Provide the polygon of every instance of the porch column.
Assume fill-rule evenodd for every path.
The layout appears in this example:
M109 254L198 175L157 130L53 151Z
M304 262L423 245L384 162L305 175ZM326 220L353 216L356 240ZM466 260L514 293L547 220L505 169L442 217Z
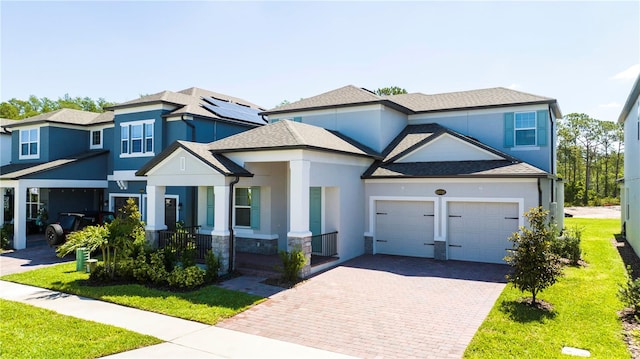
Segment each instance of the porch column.
M214 253L221 260L221 273L227 273L229 265L230 255L230 240L229 217L229 201L231 197L230 188L229 186L214 186L214 228L211 233L212 237L212 246Z
M13 245L16 250L25 249L26 247L26 210L27 188L18 183L14 190L14 234Z
M167 229L165 222L165 202L164 200L166 188L165 186L158 186L146 185L147 199L147 223L145 229L147 243L151 243L152 247L156 247L158 243L158 231Z
M310 274L311 253L312 249L311 244L311 238L312 234L309 229L309 199L310 177L310 162L306 160L295 160L289 162L289 185L290 183L289 205L290 230L287 235L288 239L288 251L299 248L305 254L306 262L300 273L303 278Z

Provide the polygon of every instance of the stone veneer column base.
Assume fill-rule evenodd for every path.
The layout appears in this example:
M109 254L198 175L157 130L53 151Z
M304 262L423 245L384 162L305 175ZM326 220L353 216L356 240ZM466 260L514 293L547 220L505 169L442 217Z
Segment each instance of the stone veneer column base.
M226 236L212 235L212 250L216 257L219 258L221 264L220 273L218 274L227 274L229 267L229 259L230 237Z
M159 243L159 231L155 230L145 230L145 240L148 245L152 248L157 250Z
M364 236L364 253L367 254L373 254L373 237L371 236Z
M446 249L447 249L445 241L434 241L434 258L437 260L447 260Z
M304 254L306 262L304 267L301 269L300 274L301 278L307 278L311 273L311 254L312 250L311 237L288 237L288 247L289 251L300 249Z

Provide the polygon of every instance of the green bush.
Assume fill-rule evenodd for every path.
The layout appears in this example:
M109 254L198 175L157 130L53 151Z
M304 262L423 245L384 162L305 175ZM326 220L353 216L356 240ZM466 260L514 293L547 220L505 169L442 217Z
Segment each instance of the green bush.
M568 259L571 263L576 264L581 258L581 246L580 246L582 234L582 228L576 227L565 229L563 236L555 236L551 243L551 251L555 254L562 258Z
M281 278L284 282L291 283L295 283L300 277L299 275L302 268L306 265L307 261L304 254L300 248L296 247L291 252L283 251L279 251L279 255L282 262L282 267L277 267L276 269L281 272Z
M176 267L167 277L167 281L169 285L174 288L187 289L192 289L201 285L205 283L205 272L196 266L191 266L186 268Z
M212 250L208 250L205 256L206 271L205 272L205 278L208 283L213 283L217 281L219 277L219 273L222 266L219 256L215 255Z
M13 225L11 224L5 224L4 226L0 228L0 248L7 250L12 249L11 245L10 240L13 234Z
M631 308L636 316L640 313L640 278L633 280L631 267L627 265L627 280L626 284L620 287L618 294L619 299L628 307Z

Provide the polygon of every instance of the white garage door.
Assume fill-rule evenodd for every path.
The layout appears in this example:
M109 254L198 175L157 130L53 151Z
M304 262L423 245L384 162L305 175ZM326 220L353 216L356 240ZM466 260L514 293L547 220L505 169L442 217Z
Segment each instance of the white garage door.
M376 224L375 247L376 253L398 255L433 258L434 254L434 207L433 202L399 201L376 201Z
M449 202L448 224L449 258L457 260L497 263L504 263L503 258L507 253L506 249L512 246L508 238L512 233L518 230L518 205L513 203L467 202Z

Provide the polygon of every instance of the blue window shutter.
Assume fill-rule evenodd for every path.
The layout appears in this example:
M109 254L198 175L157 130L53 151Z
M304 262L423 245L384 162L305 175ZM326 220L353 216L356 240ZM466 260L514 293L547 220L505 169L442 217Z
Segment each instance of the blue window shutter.
M547 146L547 132L548 114L548 110L541 110L537 112L537 146Z
M215 207L214 192L214 188L212 187L207 187L206 204L206 222L207 226L214 226Z
M293 120L295 122L301 122L302 120L302 118L300 117L294 117Z
M510 148L514 146L514 112L504 113L504 147Z
M255 187L251 187L251 229L260 229L260 187Z

